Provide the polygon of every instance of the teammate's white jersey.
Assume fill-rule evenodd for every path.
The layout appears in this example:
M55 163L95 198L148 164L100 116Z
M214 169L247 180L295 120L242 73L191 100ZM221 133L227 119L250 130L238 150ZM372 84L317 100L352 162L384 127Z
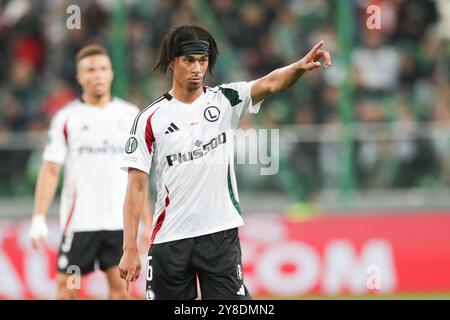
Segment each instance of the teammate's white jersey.
M239 120L247 110L251 113L258 113L261 102L252 107L251 94L252 82L240 82L221 85L213 88L205 87L202 95L191 104L182 103L168 93L163 95L139 113L134 122L130 137L126 143L123 169L134 168L149 173L153 159L156 172L157 197L153 221L152 243L160 243L198 236L225 230L243 225L233 166L233 138L230 133L237 128Z
M120 165L123 159L124 146L134 119L139 112L138 108L118 98L113 98L109 104L102 108L89 105L78 99L70 103L56 113L52 121L49 132L49 139L45 148L43 157L44 161L48 161L65 164L63 189L61 194L60 211L60 224L64 232L108 230L116 230L123 229L123 203L126 190L127 174L120 170Z

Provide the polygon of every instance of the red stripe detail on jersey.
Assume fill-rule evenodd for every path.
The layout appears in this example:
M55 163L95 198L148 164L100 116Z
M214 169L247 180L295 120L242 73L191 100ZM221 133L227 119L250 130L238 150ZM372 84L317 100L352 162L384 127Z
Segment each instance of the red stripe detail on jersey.
M156 225L152 233L151 239L151 243L152 245L154 241L157 234L161 228L163 223L165 219L166 210L170 203L169 195L169 191L167 187L168 186L165 187L167 194L165 200L165 207L164 209L158 218Z
M63 131L63 133L66 145L68 145L68 133L67 124L67 120L64 124Z
M72 219L75 207L76 201L76 193L74 193L74 196L71 209L68 217L65 224L64 230L64 234L65 234L67 230Z
M152 146L155 141L155 140L152 127L151 122L152 117L159 108L157 108L148 118L147 120L145 132L145 141L150 155L152 151Z

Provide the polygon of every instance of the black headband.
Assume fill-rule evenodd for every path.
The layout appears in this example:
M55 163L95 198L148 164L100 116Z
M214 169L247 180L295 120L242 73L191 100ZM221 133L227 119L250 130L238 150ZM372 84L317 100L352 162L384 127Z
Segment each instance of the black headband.
M209 55L209 49L210 45L208 41L198 40L193 40L191 41L182 41L178 49L177 57L182 56L184 56L194 54L202 54Z

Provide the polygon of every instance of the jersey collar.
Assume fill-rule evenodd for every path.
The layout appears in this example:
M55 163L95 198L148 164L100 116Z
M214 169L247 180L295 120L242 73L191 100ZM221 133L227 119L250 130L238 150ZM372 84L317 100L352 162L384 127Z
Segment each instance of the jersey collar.
M181 101L180 101L174 97L168 92L166 92L163 96L169 101L175 102L186 106L191 106L196 104L200 101L202 100L206 93L206 86L203 86L203 94L201 95L195 100L192 103L188 104Z

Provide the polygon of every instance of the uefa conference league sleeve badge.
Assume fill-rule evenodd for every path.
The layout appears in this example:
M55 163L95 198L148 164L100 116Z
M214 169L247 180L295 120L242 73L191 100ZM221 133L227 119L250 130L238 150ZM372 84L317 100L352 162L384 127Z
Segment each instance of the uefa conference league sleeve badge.
M132 153L136 150L138 146L138 142L136 138L134 137L130 137L127 141L125 147L125 151L127 154L131 154Z

